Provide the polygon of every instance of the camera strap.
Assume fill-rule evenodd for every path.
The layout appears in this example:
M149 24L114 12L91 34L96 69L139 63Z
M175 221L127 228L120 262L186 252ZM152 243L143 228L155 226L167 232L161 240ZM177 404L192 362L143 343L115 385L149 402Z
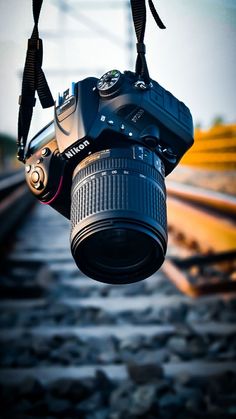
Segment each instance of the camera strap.
M130 0L133 20L137 39L137 45L136 43L137 50L137 54L136 67L135 71L137 76L147 84L151 83L150 82L150 78L146 60L145 56L146 50L144 42L145 29L146 25L146 0ZM161 30L166 28L159 16L153 4L152 0L148 0L149 7L153 17L156 23Z
M19 98L18 133L17 143L18 149L18 154L17 156L20 161L25 161L25 148L30 127L34 107L36 102L35 93L37 91L39 99L43 108L54 106L54 101L47 82L46 78L42 69L43 53L43 46L42 39L39 38L38 23L43 0L32 0L34 25L33 31L30 39L28 39L28 45L23 73L22 88L21 94ZM130 0L134 25L137 39L137 45L136 75L146 84L150 84L150 78L145 56L146 48L144 43L144 39L146 23L146 0ZM149 7L156 23L161 30L166 28L159 16L153 4L152 0L148 0Z
M54 105L54 101L44 74L42 69L43 53L43 45L42 41L39 37L38 24L39 17L43 0L33 0L32 7L33 5L33 10L34 28L30 39L28 39L28 45L23 73L22 88L21 95L19 98L19 106L20 104L18 119L18 137L17 141L18 151L18 159L24 162L25 156L25 147L29 131L34 107L36 102L35 93L37 91L40 102L43 108L47 108Z

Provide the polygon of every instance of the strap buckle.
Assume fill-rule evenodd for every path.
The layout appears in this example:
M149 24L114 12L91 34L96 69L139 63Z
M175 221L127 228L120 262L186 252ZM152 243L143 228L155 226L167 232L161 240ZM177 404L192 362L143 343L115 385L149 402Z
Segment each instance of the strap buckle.
M137 89L142 90L144 90L142 91L147 90L153 87L153 86L152 82L147 83L143 80L139 80L135 82L134 87Z

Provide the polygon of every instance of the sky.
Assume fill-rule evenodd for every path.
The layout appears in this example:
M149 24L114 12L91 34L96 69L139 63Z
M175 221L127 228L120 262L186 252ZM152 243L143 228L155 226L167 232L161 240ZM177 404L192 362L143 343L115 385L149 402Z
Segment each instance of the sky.
M149 12L148 15L145 40L147 52L146 56L151 77L181 100L190 108L195 124L199 123L206 128L210 125L215 117L222 116L226 122L236 122L236 4L236 0L154 0L157 10L166 26L166 30L159 30ZM135 38L128 1L124 0L44 0L39 24L40 34L44 42L44 59L43 68L54 98L69 87L72 81L77 81L89 76L99 77L108 70L115 68L121 71L134 69L136 56L135 47ZM31 34L33 26L31 0L0 0L0 112L0 132L15 136L17 128L18 106L18 99L21 89L21 77L25 59L27 40ZM31 136L53 118L53 109L42 110L38 102L33 115Z

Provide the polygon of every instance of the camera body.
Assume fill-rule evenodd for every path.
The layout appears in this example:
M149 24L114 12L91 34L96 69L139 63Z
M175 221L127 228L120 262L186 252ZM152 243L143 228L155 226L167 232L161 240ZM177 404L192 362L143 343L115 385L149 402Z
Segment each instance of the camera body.
M176 166L184 154L193 143L193 123L189 109L180 101L154 81L147 85L131 71L122 73L117 70L110 70L99 79L90 77L72 85L71 91L67 90L60 97L54 112L54 119L29 142L26 154L26 179L31 192L43 203L48 204L71 221L71 251L76 263L81 271L98 281L115 284L123 284L139 281L153 274L163 263L167 246L166 191L164 179Z
M89 77L77 83L72 83L71 93L67 89L59 99L58 104L55 108L54 120L41 130L28 144L26 155L26 179L29 187L33 194L42 202L50 205L66 217L70 219L71 189L72 174L76 165L87 156L101 150L124 146L128 143L139 145L151 150L159 156L163 164L165 176L170 173L193 143L193 124L191 114L185 104L177 99L169 92L154 81L147 87L134 73L127 71L123 74L116 70L111 70L100 79Z

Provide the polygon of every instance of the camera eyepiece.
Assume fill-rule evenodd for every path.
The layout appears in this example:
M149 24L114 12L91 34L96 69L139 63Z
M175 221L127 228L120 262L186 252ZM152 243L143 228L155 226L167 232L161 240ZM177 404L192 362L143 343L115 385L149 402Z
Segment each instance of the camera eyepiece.
M166 250L167 238L166 209L166 196L164 180L163 164L157 155L144 147L135 145L128 148L120 148L101 151L93 154L79 163L74 172L72 186L71 221L72 225L71 236L71 246L72 254L79 269L87 275L99 281L114 284L123 284L139 281L153 274L163 263Z

